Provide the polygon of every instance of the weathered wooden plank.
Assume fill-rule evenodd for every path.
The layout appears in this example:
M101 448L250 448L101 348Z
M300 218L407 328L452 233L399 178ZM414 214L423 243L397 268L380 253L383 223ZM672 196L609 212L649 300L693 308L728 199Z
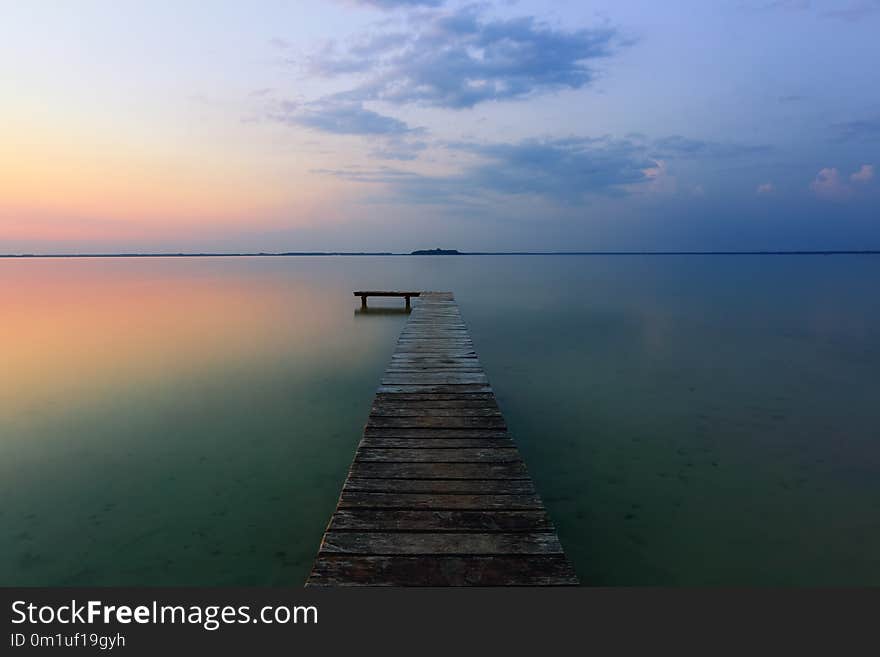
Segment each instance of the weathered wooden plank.
M449 351L472 351L473 341L470 339L463 338L454 340L447 337L439 337L432 339L425 336L416 337L414 336L409 338L402 338L397 340L396 347L402 353L407 351L421 349L426 350Z
M444 363L417 361L406 361L396 360L389 364L385 369L386 372L398 372L402 370L413 370L419 372L423 372L433 370L439 370L443 372L478 372L485 373L480 363L476 360L469 362L461 363Z
M464 447L487 449L504 448L517 449L512 440L495 438L377 438L365 435L357 449L460 449Z
M434 399L430 398L421 400L380 399L377 397L373 404L372 409L411 409L428 410L483 409L499 410L496 401L492 399L478 399L474 400L468 399Z
M401 531L438 532L448 531L465 532L531 532L552 530L553 526L544 510L519 510L515 511L430 510L380 509L340 509L332 516L328 529L332 531L362 531L397 532Z
M487 384L488 380L484 371L478 368L446 366L442 367L424 366L402 366L386 368L381 380L396 383L411 384L421 382L425 382L429 384L442 383L472 383Z
M488 379L485 374L465 373L415 373L411 374L388 372L382 376L381 385L409 385L458 384L479 384L488 385Z
M492 392L491 386L482 384L460 384L456 385L444 384L427 384L415 385L409 384L405 385L399 384L382 384L377 388L377 392L382 393L451 393L460 394L466 392L485 393Z
M467 355L470 352L475 354L473 343L467 342L453 342L446 340L413 339L412 341L407 341L398 343L397 348L402 353L409 353L420 354L429 352L440 353L454 353Z
M430 339L424 338L401 339L397 345L402 348L400 352L406 352L408 347L411 350L418 350L423 351L429 349L453 351L460 351L473 350L473 343L469 340Z
M412 297L417 298L422 294L421 291L394 291L372 290L368 290L366 291L355 291L353 296L401 297L409 296Z
M417 337L407 338L405 337L398 340L398 345L402 347L419 348L419 349L436 348L447 350L462 350L473 347L473 342L469 339L454 339L439 337L435 338L425 337Z
M383 463L354 461L350 470L350 477L372 478L439 479L527 479L528 475L524 463Z
M447 383L451 380L455 382L477 383L487 383L487 378L484 372L479 368L446 366L442 367L426 366L400 366L400 367L387 367L383 375L383 380L407 378L406 383L411 383L413 378L431 383L440 382Z
M413 343L409 344L398 344L396 347L396 354L400 357L405 357L409 356L416 357L457 357L461 358L474 357L478 356L473 346L432 345Z
M395 358L390 361L389 367L440 367L438 366L451 367L480 368L482 367L478 358L474 357L431 357L416 356L409 358Z
M473 351L464 349L460 350L456 349L440 349L433 352L416 352L412 350L403 350L394 353L389 361L391 363L402 361L417 360L431 360L444 359L475 363L479 362L479 356ZM458 351L462 352L461 355L447 355Z
M414 358L441 359L459 359L470 358L470 354L472 355L476 352L470 351L441 351L433 350L429 351L425 350L418 350L414 351L401 352L400 356L411 356ZM393 362L399 362L399 360Z
M388 367L432 367L436 366L474 368L483 368L477 357L460 356L454 357L447 357L436 355L426 356L408 353L405 358L396 358L389 361Z
M400 416L407 415L433 415L435 411L440 416L453 415L462 417L473 416L493 416L501 414L500 410L494 402L485 400L473 402L469 402L465 400L459 400L452 402L442 400L437 402L403 401L396 403L387 402L374 404L370 410L376 415Z
M513 441L509 439L461 438L386 438L365 436L361 442L358 449L382 448L389 449L424 449L428 448L454 450L465 448L481 448L485 449L504 448L516 449Z
M470 338L467 329L463 323L453 325L448 322L441 322L436 321L431 323L420 326L409 323L405 329L401 331L400 336L419 335L456 335Z
M470 428L460 429L395 427L373 427L367 426L364 431L364 438L374 437L418 439L431 438L475 438L498 439L509 439L510 437L506 429L480 429Z
M381 555L512 555L521 554L535 555L564 554L555 532L491 533L457 533L451 532L433 533L379 532L347 532L327 531L318 554Z
M353 492L419 493L452 493L475 494L535 494L535 489L530 479L474 480L439 479L384 479L354 478L348 478L345 484L346 491Z
M402 352L393 357L389 362L389 366L396 366L402 364L431 363L438 363L456 365L476 366L481 367L480 359L475 355L468 355L466 352L462 355L448 355L450 352L444 352L428 353Z
M447 356L427 354L421 354L406 351L398 353L394 353L389 362L429 360L445 360L453 362L478 363L479 359L475 352L469 355L457 356ZM451 350L443 350L437 354L444 353Z
M466 359L476 355L473 350L446 350L442 351L434 350L417 350L400 351L399 354L402 357L423 358L430 359ZM398 362L397 360L392 362Z
M502 429L506 427L503 417L494 417L490 416L480 417L449 417L427 416L403 417L384 417L370 415L368 422L368 427L409 428L481 428L489 429L494 428Z
M406 401L426 401L430 402L441 401L461 401L474 402L484 400L490 400L495 401L495 394L491 393L444 393L440 394L436 393L380 393L375 396L375 403Z
M453 586L577 586L578 580L570 563L563 555L537 556L438 556L428 559L418 556L370 556L322 555L317 559L307 584L311 586L418 586L422 587Z
M374 406L371 410L371 416L378 417L418 417L422 416L441 417L500 417L501 414L499 408L466 408L462 407L448 408L443 408L431 407L427 408L413 407L402 407Z
M465 509L480 510L499 509L510 510L543 509L543 504L538 496L523 494L456 494L359 492L343 488L337 508L384 508L441 510L446 509Z
M427 448L419 449L377 448L365 447L357 451L355 460L362 462L387 462L410 463L435 462L440 463L481 463L485 462L498 463L516 462L522 460L517 449L500 447L490 448L469 448L449 449Z

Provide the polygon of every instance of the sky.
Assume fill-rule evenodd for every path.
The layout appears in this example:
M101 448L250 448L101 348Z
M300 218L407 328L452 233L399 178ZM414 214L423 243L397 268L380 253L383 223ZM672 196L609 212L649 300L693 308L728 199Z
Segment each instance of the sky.
M353 0L233 2L0 0L0 253L299 251L396 251L440 247L464 250L610 250L879 249L880 229L880 0L558 1Z

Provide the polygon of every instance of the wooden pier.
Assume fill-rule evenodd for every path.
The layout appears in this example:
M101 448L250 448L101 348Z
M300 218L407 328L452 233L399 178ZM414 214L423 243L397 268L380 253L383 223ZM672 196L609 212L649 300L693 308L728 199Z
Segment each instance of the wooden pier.
M578 581L511 437L452 294L433 292L419 296L378 388L364 433L306 584L310 586L446 586L575 585Z

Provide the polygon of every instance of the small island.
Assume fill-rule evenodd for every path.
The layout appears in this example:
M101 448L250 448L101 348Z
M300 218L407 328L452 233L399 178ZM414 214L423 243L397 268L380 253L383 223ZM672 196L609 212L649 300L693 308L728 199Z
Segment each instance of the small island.
M411 255L461 255L460 251L453 249L445 249L435 248L437 249L416 250L411 252Z

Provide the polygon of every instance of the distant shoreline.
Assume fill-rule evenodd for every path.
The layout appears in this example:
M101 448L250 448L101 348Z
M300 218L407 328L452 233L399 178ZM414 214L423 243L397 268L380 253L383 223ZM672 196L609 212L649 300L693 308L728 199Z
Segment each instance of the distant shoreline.
M880 250L762 250L758 251L546 251L460 252L453 254L373 252L294 252L272 253L259 252L253 253L109 253L79 254L0 254L0 258L7 259L63 258L178 258L243 257L365 257L374 256L415 257L484 256L695 256L718 255L774 255L779 256L802 255L880 255Z

